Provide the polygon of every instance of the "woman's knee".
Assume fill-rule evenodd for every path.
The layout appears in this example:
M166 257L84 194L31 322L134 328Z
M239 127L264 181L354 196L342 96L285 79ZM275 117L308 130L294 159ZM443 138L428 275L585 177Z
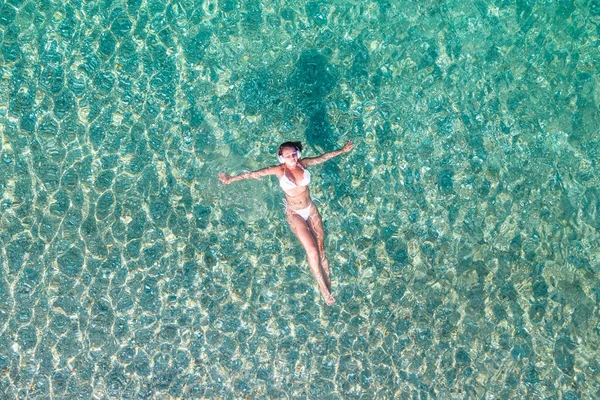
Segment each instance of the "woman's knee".
M306 247L305 247L307 258L311 261L318 263L320 259L319 253L318 249L316 245L311 245Z

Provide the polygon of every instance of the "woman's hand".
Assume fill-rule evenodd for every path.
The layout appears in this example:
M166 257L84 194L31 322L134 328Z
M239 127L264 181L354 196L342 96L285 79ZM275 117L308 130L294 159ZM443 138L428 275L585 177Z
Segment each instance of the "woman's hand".
M344 146L343 145L342 151L346 153L347 152L351 151L354 146L354 143L351 141L347 141Z
M227 174L221 172L221 173L218 174L218 178L222 183L226 184L230 184L231 182L232 177Z

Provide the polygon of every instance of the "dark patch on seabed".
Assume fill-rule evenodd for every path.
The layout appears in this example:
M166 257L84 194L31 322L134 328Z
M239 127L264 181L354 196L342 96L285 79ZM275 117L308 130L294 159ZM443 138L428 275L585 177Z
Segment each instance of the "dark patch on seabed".
M599 108L600 2L595 0L557 1L314 1L295 3L252 0L202 1L128 0L72 2L0 0L0 398L309 398L313 399L394 398L507 398L588 399L600 397L598 350L600 282ZM219 171L237 173L274 164L276 147L285 140L302 140L307 157L338 148L348 139L357 143L353 152L313 168L311 189L324 219L336 304L329 308L321 302L302 249L287 229L276 183L267 179L219 187L216 176Z

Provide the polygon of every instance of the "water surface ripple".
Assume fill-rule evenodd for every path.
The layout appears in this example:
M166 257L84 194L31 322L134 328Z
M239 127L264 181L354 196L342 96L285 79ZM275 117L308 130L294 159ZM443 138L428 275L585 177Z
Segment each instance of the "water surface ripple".
M532 1L479 0L417 1L402 0L289 2L277 0L104 0L100 1L0 0L0 379L2 399L145 398L470 399L474 398L599 399L600 198L599 179L600 117L600 4L599 0ZM353 139L355 151L313 168L312 190L324 219L336 304L328 309L320 299L302 250L287 228L277 181L266 179L220 187L215 176L220 170L235 173L271 165L279 142L302 139L307 157L334 149Z

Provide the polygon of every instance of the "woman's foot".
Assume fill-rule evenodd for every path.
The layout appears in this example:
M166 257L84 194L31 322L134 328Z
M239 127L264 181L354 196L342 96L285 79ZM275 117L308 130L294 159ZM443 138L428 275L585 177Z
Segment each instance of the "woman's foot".
M319 289L322 296L327 305L330 306L335 303L335 300L328 289L327 288L322 279L318 279L320 280L319 285Z
M324 296L324 299L327 305L328 306L332 306L335 302L335 300L331 294L329 294Z

